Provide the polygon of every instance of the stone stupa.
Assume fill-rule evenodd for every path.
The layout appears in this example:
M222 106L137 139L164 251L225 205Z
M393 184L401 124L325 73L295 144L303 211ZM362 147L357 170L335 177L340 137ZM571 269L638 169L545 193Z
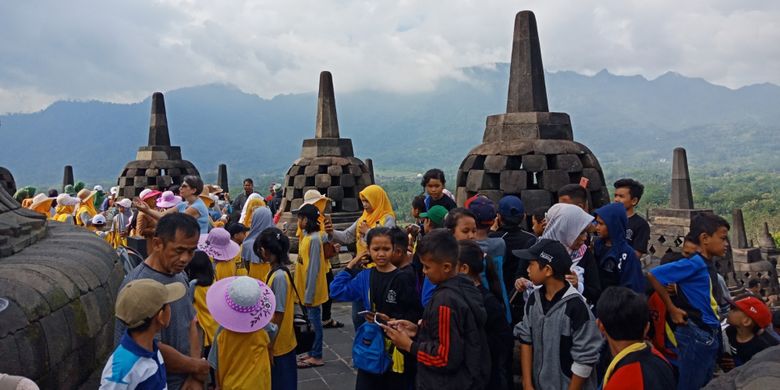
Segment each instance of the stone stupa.
M517 195L524 201L526 210L551 205L557 201L557 192L562 186L573 183L578 184L583 177L589 180L587 186L592 207L597 208L609 202L609 194L599 162L587 147L574 141L569 115L565 113L549 112L539 40L534 14L530 11L521 11L516 16L510 70L510 75L506 113L488 116L482 143L471 150L461 164L457 176L457 201L460 206L469 197L477 193L485 195L497 202L504 195Z
M343 229L348 227L359 218L362 212L362 205L359 199L359 193L367 186L373 184L373 173L363 161L355 157L351 139L340 137L332 77L330 72L325 71L320 73L315 132L315 138L303 140L301 157L293 162L284 179L284 196L280 207L283 212L279 225L283 227L287 223L286 232L293 242L293 248L297 249L297 239L295 235L296 218L291 212L302 205L305 192L314 188L331 199L326 213L330 214L336 229Z
M778 280L776 266L762 256L762 252L760 248L753 247L748 243L743 214L741 209L734 209L732 213L732 221L731 232L732 236L730 250L731 250L736 278L739 284L747 286L750 280L754 279L759 281L762 290L764 290L765 296L774 295L780 293L780 285L778 285Z
M144 188L166 188L174 184L181 184L183 177L189 175L199 176L198 170L191 162L182 159L180 146L171 146L163 93L155 92L152 97L151 117L149 131L148 145L140 147L137 153L136 160L128 163L122 171L118 180L118 185L120 189L119 196L131 198L137 196Z

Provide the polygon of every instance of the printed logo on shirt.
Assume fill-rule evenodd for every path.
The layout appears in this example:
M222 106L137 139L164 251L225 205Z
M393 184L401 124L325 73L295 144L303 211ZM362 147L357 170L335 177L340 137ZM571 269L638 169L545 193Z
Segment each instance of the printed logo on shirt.
M630 241L632 240L633 234L633 230L631 229L627 229L626 232L626 239Z
M386 302L389 303L393 304L397 303L397 295L395 291L393 290L389 290L387 294L387 297Z

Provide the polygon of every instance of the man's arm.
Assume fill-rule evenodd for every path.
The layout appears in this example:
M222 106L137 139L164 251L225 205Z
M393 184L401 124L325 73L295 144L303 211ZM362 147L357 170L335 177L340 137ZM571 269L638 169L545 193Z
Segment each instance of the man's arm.
M209 373L209 366L205 359L198 359L184 355L169 345L159 342L158 345L160 352L163 356L167 372L177 374L208 375Z

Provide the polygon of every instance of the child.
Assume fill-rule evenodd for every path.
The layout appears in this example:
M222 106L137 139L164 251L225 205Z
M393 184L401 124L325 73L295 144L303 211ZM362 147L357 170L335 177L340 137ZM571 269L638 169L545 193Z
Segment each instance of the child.
M298 226L304 234L299 243L298 258L295 268L295 285L297 290L303 293L301 304L307 308L308 316L315 333L315 337L312 349L307 356L298 361L297 368L306 368L323 366L322 351L323 330L321 312L321 305L328 300L328 286L326 280L327 264L323 252L323 243L325 234L321 233L318 219L321 214L315 205L306 204L296 211Z
M674 332L679 351L678 362L679 374L678 389L702 388L712 378L715 362L720 345L720 324L717 312L717 304L720 293L714 273L713 257L726 255L729 225L724 219L713 214L701 214L694 217L689 233L694 244L699 245L699 253L689 258L685 258L654 268L648 273L647 278L666 306L666 310L672 321L677 326ZM672 283L676 283L678 297L683 304L680 308L673 302L665 286Z
M725 331L731 349L726 352L730 355L730 359L724 359L729 363L721 366L726 369L740 366L746 363L757 353L767 348L778 345L778 341L764 329L771 325L772 315L766 304L761 300L753 296L748 296L734 302L727 318L729 326Z
M270 265L255 254L253 249L255 241L264 230L273 227L273 216L268 207L257 207L251 216L250 227L249 231L241 244L240 263L248 266L248 276L262 281L266 280L271 269Z
M597 380L593 367L598 361L602 341L599 335L594 318L582 296L564 278L570 271L572 262L569 253L561 243L548 239L541 239L528 250L515 251L515 255L529 262L528 273L532 283L541 287L533 291L526 304L523 320L514 327L514 335L521 341L521 365L524 389L595 389Z
M638 293L644 293L645 286L641 264L636 256L634 249L625 240L628 220L624 206L618 203L611 203L596 210L596 230L598 237L594 243L594 252L599 268L599 277L602 292L608 287L618 285L630 288Z
M198 249L208 254L214 260L215 278L216 281L229 277L236 276L236 264L234 260L241 250L239 245L231 240L229 232L223 228L214 228L206 235L201 235L199 241Z
M249 229L240 223L229 223L225 228L230 234L231 240L240 246L242 245L247 236ZM246 266L240 254L234 259L236 269L235 276L248 276L248 271Z
M180 283L162 284L152 279L138 279L127 283L118 294L115 309L115 315L127 328L117 347L105 365L101 378L101 389L120 389L137 388L160 389L166 388L166 370L155 335L170 324L171 310L169 304L182 298L186 292L185 286Z
M105 217L101 214L96 214L90 221L89 229L105 240L107 240L109 233L108 231L105 231L107 221Z
M420 319L422 312L418 294L414 288L415 284L410 274L399 270L390 262L393 252L391 230L382 226L370 230L367 235L368 255L375 265L373 268L360 270L360 263L367 259L362 256L358 256L348 263L344 271L337 274L330 286L332 299L339 301L352 301L360 303L362 310L374 312L381 322L389 318L406 320L415 323ZM409 375L410 371L405 368L413 363L411 358L393 347L388 353L392 354L393 360L392 367L382 374L376 374L366 371L356 364L358 371L355 389L406 389L412 385L414 377ZM361 327L376 326L373 314L368 314ZM356 336L355 342L361 342Z
M486 271L484 265L484 254L476 242L468 240L459 242L458 272L468 277L481 292L487 316L487 320L484 329L486 333L491 359L491 368L490 379L487 385L486 389L509 389L512 385L511 377L512 348L514 344L511 328L504 315L504 308L494 294L481 285L480 274ZM498 283L497 275L493 272L488 272L488 278L493 282Z
M422 282L422 267L415 265L414 256L409 249L409 238L405 231L396 226L390 229L391 240L393 247L393 253L391 259L391 263L395 266L402 272L408 273L414 282L415 290L419 296Z
M614 198L615 202L623 204L626 210L628 219L628 223L626 231L626 239L630 245L634 248L637 258L640 258L647 253L649 237L650 237L650 226L646 220L636 213L636 208L644 192L644 186L639 182L633 179L619 179L614 184L615 189Z
M209 288L214 283L214 270L212 262L208 254L199 250L194 253L192 260L185 269L186 274L190 280L190 288L193 293L193 305L196 312L196 316L198 325L203 332L203 343L204 351L203 356L207 357L215 334L218 326L209 312L206 301L206 295Z
M297 373L295 349L297 345L294 328L295 300L298 295L288 268L291 264L288 253L290 246L289 240L283 232L275 227L264 230L254 244L254 252L271 266L271 272L267 279L267 284L272 290L276 299L276 308L271 320L278 328L278 332L272 343L273 359L273 365L271 369L272 389L277 390L297 389Z
M504 257L506 253L506 245L503 239L488 236L497 216L495 206L492 200L483 196L478 196L470 202L468 209L475 215L477 228L475 240L486 254L493 265L500 281L504 280L503 270L504 268ZM500 296L497 296L504 305L507 322L512 320L506 285L502 282L498 288L490 284L483 274L483 284L492 291L500 291Z
M458 206L453 199L445 193L445 186L446 182L444 173L442 170L434 168L427 171L423 176L421 184L427 195L425 198L425 210L430 211L432 207L438 205L443 207L448 211Z
M209 355L208 360L216 374L217 389L271 389L270 333L275 333L276 328L270 321L274 313L276 302L273 292L262 282L247 276L225 278L217 281L208 290L206 299L208 307L214 319L220 326L215 335Z
M387 326L381 325L392 342L400 349L411 353L417 360L416 388L422 390L459 390L484 389L489 378L490 360L487 340L484 330L486 315L482 295L471 280L457 274L458 243L447 230L439 229L431 232L422 239L418 247L425 274L437 287L431 300L425 307L420 325L404 320L389 321Z
M600 315L597 321L598 327L601 332L606 338L613 358L608 368L602 384L602 389L606 390L625 389L647 390L656 389L674 389L676 384L671 366L660 353L644 341L649 327L649 313L647 309L647 303L643 296L623 287L609 287L603 294L598 303L597 309Z
M546 226L545 216L549 208L547 207L540 207L535 209L534 209L531 215L532 231L536 237L540 237L543 233Z
M425 235L434 229L443 228L444 219L448 212L446 208L440 205L436 205L431 207L427 212L420 213L419 217L423 219L423 230Z

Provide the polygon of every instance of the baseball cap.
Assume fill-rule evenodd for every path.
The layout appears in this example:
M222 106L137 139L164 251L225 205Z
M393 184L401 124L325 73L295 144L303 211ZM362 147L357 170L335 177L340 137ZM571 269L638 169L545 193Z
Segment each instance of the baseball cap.
M185 295L186 291L184 284L177 282L164 285L157 281L150 279L139 279L128 282L118 294L115 307L115 316L121 321L130 329L143 325L146 320L154 316L164 305L175 301L181 298Z
M100 214L96 214L91 220L92 225L104 225L108 222L107 221L104 215Z
M249 228L240 223L230 223L224 228L230 233L231 237L242 232L246 232L250 230Z
M95 191L103 192L101 191L103 191L103 187L100 185L95 185L93 189Z
M444 207L440 205L436 205L432 207L426 212L421 213L418 215L422 218L426 218L430 220L437 226L442 226L444 219L448 213L448 210Z
M524 205L521 199L516 196L512 195L509 195L502 197L498 204L498 213L504 218L508 217L511 218L518 218L522 217L525 212Z
M571 257L565 247L558 241L550 239L540 239L537 243L525 250L513 250L512 253L521 260L536 261L542 266L550 265L553 270L554 275L561 276L569 274L572 263Z
M305 204L298 209L293 211L293 214L300 217L304 217L308 219L317 219L320 215L320 213L316 206L309 204Z
M732 306L738 309L755 322L760 328L764 328L772 324L772 315L769 309L765 303L756 297L750 296L735 301Z
M476 216L476 221L478 225L489 226L493 224L496 217L496 212L495 205L492 200L484 196L479 196L471 201L467 208Z

